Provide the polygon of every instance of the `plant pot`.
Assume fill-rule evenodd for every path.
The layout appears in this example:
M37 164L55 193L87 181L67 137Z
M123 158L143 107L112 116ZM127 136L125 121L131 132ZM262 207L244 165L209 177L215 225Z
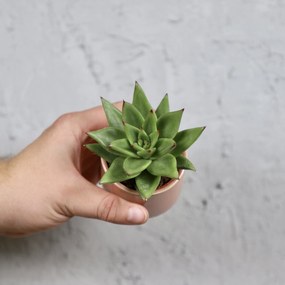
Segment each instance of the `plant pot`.
M184 170L179 170L179 178L170 180L169 182L157 189L151 197L146 201L142 199L137 191L128 188L124 185L120 183L107 184L103 184L103 188L109 192L115 194L124 199L128 201L140 204L145 206L149 213L149 217L154 217L159 215L165 212L172 207L175 203L180 193L182 184L182 179L184 175ZM108 166L105 160L101 158L101 176L108 170Z

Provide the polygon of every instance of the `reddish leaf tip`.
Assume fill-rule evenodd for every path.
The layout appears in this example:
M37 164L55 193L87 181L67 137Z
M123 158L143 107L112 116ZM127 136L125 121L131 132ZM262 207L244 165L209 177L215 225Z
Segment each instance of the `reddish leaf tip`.
M102 103L107 100L103 97L101 95L100 98Z

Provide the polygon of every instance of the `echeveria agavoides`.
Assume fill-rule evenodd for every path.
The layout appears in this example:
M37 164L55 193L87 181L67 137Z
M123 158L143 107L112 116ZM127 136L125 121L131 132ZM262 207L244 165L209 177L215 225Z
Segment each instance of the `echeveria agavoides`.
M156 110L153 109L143 90L136 81L135 85L132 103L124 102L122 112L106 99L102 98L102 103L107 119L109 126L99 130L89 132L88 135L97 142L85 145L89 150L106 160L110 166L108 170L103 176L100 181L101 184L108 183L122 182L131 179L135 179L136 190L139 192L141 197L146 200L151 197L160 184L161 177L167 177L173 179L178 179L180 169L187 169L195 171L195 168L191 161L182 154L196 141L206 127L200 127L179 131L183 110L173 111L169 111L169 104L168 95L165 95Z

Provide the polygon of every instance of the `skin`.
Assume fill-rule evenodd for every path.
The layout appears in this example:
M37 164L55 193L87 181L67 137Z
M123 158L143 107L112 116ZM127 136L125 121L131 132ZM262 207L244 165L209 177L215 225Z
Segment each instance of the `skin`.
M89 141L86 132L102 128L107 126L106 118L102 107L96 107L85 111L66 114L59 118L32 143L16 156L8 160L0 161L0 234L5 236L18 237L29 235L33 233L46 230L60 225L74 216L79 216L97 219L113 223L135 225L145 223L148 219L148 212L143 206L131 203L105 191L95 185L99 178L100 168L100 159L82 146Z

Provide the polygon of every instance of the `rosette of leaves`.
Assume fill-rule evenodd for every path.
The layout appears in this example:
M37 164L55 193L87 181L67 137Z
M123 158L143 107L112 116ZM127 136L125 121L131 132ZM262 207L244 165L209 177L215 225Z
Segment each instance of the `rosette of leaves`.
M89 136L97 142L85 145L90 151L101 157L108 162L109 166L108 170L103 176L100 181L101 184L127 181L131 179L135 180L136 189L144 200L150 198L159 185L162 178L178 179L180 169L196 170L194 166L183 154L198 138L206 127L200 127L179 131L179 127L184 109L172 112L169 109L169 102L167 93L163 98L156 110L153 109L140 85L136 81L132 103L123 102L122 112L106 99L102 98L102 103L107 119L109 126L99 130L87 132Z

